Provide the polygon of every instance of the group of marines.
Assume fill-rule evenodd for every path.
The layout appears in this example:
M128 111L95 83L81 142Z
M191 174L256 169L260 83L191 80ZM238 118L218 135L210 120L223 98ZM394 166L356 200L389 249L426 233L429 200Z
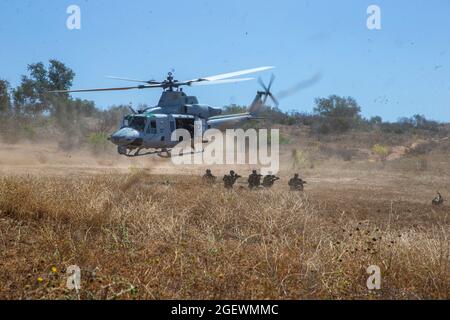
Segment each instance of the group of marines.
M263 188L270 189L278 179L279 180L281 179L269 172L269 174L265 176L259 174L254 169L247 179L249 189L253 190L256 189ZM235 171L231 170L229 174L225 175L222 180L226 189L232 189L238 179L242 178L242 176L238 175ZM300 178L298 174L295 174L293 178L290 179L288 184L291 191L303 191L304 187L305 181ZM210 169L207 169L203 177L203 181L208 184L213 184L217 181L217 177L213 175Z
M249 176L247 181L248 183L248 188L251 190L258 189L262 188L269 189L273 186L276 181L281 179L269 172L269 174L265 176L258 174L256 170L253 170ZM238 175L235 171L231 170L229 174L225 175L222 180L226 189L233 189L234 186L238 179L242 178L242 176ZM288 184L291 191L303 191L306 181L300 178L298 174L295 174L294 177L289 180ZM217 177L213 175L210 169L207 169L205 174L203 176L203 181L207 184L213 184L217 182ZM443 199L442 195L438 192L437 196L432 200L432 204L438 206L442 205L445 200Z

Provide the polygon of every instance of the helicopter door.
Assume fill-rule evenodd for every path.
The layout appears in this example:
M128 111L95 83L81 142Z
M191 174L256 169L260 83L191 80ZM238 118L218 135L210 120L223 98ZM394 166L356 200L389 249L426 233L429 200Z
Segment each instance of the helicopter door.
M147 134L153 134L151 135L157 134L157 124L155 119L151 119L147 129Z

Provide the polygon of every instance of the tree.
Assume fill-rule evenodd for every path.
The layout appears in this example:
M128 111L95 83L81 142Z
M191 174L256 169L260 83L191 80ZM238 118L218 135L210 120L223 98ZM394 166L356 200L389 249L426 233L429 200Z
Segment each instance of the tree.
M54 115L59 119L61 114L65 109L70 101L68 94L58 94L48 93L52 90L66 90L71 87L75 73L61 62L57 60L50 60L48 70L42 62L28 65L29 76L22 76L21 84L13 91L14 101L14 105L17 111L34 116L45 112L49 112Z
M424 115L415 114L411 119L410 121L413 126L418 129L437 131L439 126L439 124L435 121L428 120Z
M371 123L369 124L376 125L381 125L383 122L382 118L379 116L373 116L375 117L371 117L369 121Z
M74 77L75 77L75 73L71 69L67 67L61 62L57 60L50 60L50 66L48 72L49 89L54 90L68 90L72 86Z
M342 133L356 126L356 125L361 119L360 113L361 109L356 100L351 97L341 97L336 95L332 95L327 98L315 98L316 107L314 109L314 113L322 119L319 123L319 132L324 133L338 132Z
M10 87L9 83L5 80L1 80L0 78L0 117L4 116L10 113L11 108L10 91L9 93Z

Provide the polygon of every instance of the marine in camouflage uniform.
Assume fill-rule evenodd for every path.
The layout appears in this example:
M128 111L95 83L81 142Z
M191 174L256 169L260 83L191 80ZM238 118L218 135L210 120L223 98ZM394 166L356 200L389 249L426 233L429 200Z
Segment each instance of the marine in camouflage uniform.
M265 176L262 183L263 187L267 188L271 188L274 184L275 180L276 181L281 179L278 177L277 177L270 172L269 173L269 174Z
M237 180L237 179L241 178L241 176L236 174L233 170L231 170L229 175L225 175L223 179L224 183L224 187L227 189L232 189L234 185Z
M258 188L261 184L261 180L262 176L261 174L258 174L256 170L253 170L248 179L248 185L250 189Z
M206 172L202 178L202 179L204 183L211 184L215 183L217 178L212 173L210 169L207 169Z
M298 177L300 176L297 174L295 174L293 178L289 180L288 186L289 185L290 186L290 190L293 191L303 191L304 189L304 185L307 182Z
M444 200L441 194L438 192L436 197L432 200L432 204L438 206L443 204Z

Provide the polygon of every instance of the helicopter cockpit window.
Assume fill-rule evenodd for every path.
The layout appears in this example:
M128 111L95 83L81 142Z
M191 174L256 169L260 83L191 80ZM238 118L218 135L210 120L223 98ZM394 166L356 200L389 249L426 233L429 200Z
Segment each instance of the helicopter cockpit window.
M148 135L149 134L156 134L157 132L156 120L151 120L147 130Z
M138 131L144 131L146 122L146 119L142 117L135 117L129 120L129 127L134 129Z

